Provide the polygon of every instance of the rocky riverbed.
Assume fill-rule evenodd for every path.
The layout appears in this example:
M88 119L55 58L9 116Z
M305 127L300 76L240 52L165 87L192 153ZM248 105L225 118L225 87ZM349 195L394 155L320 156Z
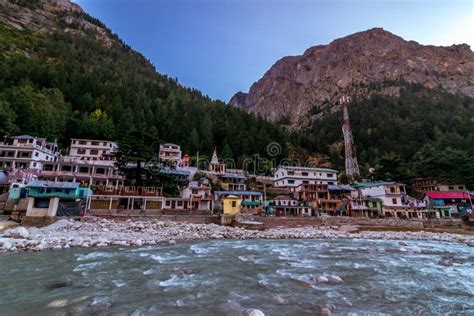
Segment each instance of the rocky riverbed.
M194 224L155 220L141 221L118 221L96 218L88 218L78 221L63 219L43 228L27 227L19 227L5 231L0 236L0 252L6 252L56 250L78 247L82 248L116 246L133 246L154 245L165 242L173 244L179 241L189 241L215 239L323 239L351 238L379 240L424 240L463 243L474 248L474 236L444 233L421 232L408 232L358 231L357 227L349 225L326 227L274 228L264 231L247 230L240 228L228 227L211 224ZM409 249L415 252L419 249Z

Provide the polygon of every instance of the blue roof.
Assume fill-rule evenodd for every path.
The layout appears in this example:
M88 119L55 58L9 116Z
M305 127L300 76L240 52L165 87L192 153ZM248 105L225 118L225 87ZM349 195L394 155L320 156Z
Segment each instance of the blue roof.
M234 174L227 173L222 176L224 178L244 179L246 179L246 177L244 175Z
M252 195L256 196L261 195L263 194L261 192L251 191L215 191L214 193L217 195Z
M161 170L160 173L172 175L176 175L189 177L191 174L190 172L186 171L172 169L168 168L165 168Z
M48 188L61 188L72 189L76 189L79 187L79 183L69 182L57 182L51 181L35 180L26 185L26 187Z

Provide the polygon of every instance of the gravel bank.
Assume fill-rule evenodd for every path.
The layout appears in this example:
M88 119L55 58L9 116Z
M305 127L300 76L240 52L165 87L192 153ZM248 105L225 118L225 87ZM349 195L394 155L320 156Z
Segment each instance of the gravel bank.
M310 227L288 228L274 228L263 231L246 230L241 228L226 227L213 224L194 224L155 220L145 221L117 221L95 218L88 218L87 220L77 221L64 219L42 228L32 228L19 227L4 232L0 237L0 252L56 250L78 247L134 246L151 245L164 242L175 243L179 241L186 241L216 239L287 239L310 238L320 239L329 238L349 238L395 240L427 240L447 242L461 242L474 248L474 236L445 233L419 232L362 231L358 231L356 227L346 225L339 227Z

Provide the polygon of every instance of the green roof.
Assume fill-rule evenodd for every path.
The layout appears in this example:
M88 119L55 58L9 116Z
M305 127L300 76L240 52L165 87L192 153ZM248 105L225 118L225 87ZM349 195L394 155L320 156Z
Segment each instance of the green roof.
M396 182L377 181L379 182L353 182L351 185L351 186L356 188L361 187L365 188L370 187L386 185L394 184Z
M262 203L257 201L244 201L240 204L248 206L257 206L262 205Z

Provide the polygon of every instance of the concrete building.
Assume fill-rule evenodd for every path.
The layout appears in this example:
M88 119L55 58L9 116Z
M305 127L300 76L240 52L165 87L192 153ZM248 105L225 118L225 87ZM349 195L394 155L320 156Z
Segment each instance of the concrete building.
M245 183L246 178L245 175L241 174L236 174L224 173L220 178L220 185L223 190L236 191L246 191L247 187Z
M424 218L435 217L435 214L426 208L426 203L408 196L405 190L405 185L397 182L356 182L351 185L359 191L363 198L376 198L381 200L382 204L382 216L386 217L405 218Z
M58 160L53 162L44 162L41 170L38 175L38 179L43 180L80 183L84 186L88 187L105 186L113 186L117 188L123 185L124 177L120 175L116 166L115 165L115 160L112 156L92 157L83 156L78 157L67 156L58 158Z
M39 138L28 135L12 136L12 142L8 143L4 142L0 143L0 167L11 171L28 169L29 170L41 170L43 162L53 162L57 160L59 155L58 146L56 142L49 142L43 138Z
M114 154L118 150L118 146L116 142L105 140L76 139L71 139L71 143L69 149L68 155L72 157L99 157L110 156Z
M441 191L439 192L458 191L467 191L466 186L462 184L444 184L440 182L435 178L417 178L413 179L411 185L414 190L420 193L432 192Z
M268 201L267 213L270 215L273 215L277 217L285 217L290 216L303 217L314 216L314 209L306 204L298 201L297 200L287 196L276 196L276 197Z
M253 213L254 215L258 215L261 213L263 205L263 195L261 192L251 191L214 191L214 208L223 208L223 199L227 196L232 195L236 196L242 200L243 211L247 213Z
M104 186L97 188L93 195L89 198L87 206L88 212L94 215L149 215L160 214L164 207L165 199L161 194L160 189L155 187L145 187L125 186L121 187L109 186Z
M85 211L85 204L86 200L93 192L87 188L81 188L78 183L68 183L44 181L33 181L26 186L27 190L28 205L26 212L26 216L39 217L70 216L79 216L81 211Z
M443 192L436 191L432 192L427 192L423 199L427 203L428 208L433 209L437 213L439 217L459 217L460 215L472 213L474 196L468 192L456 191L449 191Z
M241 212L241 208L242 198L234 195L228 195L222 198L223 204L223 213L226 215L235 215L240 213Z
M175 166L181 166L182 162L182 152L180 146L172 143L166 143L161 145L160 144L159 153L159 158L164 161L166 161L170 163Z
M275 171L273 181L275 187L289 187L292 191L297 187L303 184L317 184L336 185L338 182L337 176L339 171L325 168L299 167L301 166L279 166Z

